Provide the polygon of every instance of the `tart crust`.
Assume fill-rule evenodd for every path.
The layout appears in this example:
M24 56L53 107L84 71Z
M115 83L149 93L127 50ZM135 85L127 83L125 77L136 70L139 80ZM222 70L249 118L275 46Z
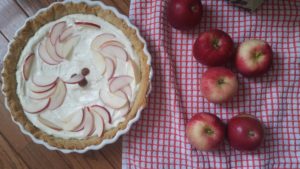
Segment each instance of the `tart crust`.
M92 145L98 145L104 140L113 138L119 130L125 129L129 121L135 117L139 109L145 107L147 102L147 94L150 83L150 66L148 63L148 58L143 49L144 49L145 44L138 38L136 30L128 26L126 22L118 17L110 10L103 9L99 6L90 6L83 2L79 3L67 2L69 3L56 3L46 10L40 13L34 18L28 21L22 29L18 33L10 45L6 58L4 62L2 75L3 79L3 84L2 89L6 97L7 105L14 120L22 125L29 132L35 137L44 141L54 147L62 149L83 149ZM125 121L121 122L118 126L103 133L101 137L97 137L95 136L84 139L65 139L52 136L47 134L35 126L29 121L24 113L23 109L16 92L17 88L16 74L17 66L21 53L27 42L35 33L40 28L47 23L58 19L69 14L91 14L102 18L122 31L132 43L133 48L137 54L140 60L140 69L141 77L139 91L138 91L134 102L129 113L125 117Z

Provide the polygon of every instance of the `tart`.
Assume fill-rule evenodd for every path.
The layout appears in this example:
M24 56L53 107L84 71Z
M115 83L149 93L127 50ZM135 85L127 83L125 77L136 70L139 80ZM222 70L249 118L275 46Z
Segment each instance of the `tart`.
M41 140L54 148L70 150L76 150L85 149L90 146L99 145L106 140L115 138L118 132L124 130L133 119L137 117L137 113L146 105L147 96L151 73L150 58L143 39L139 36L138 31L116 12L109 9L102 4L98 5L93 5L84 2L80 3L68 2L64 3L56 3L31 18L17 34L10 46L9 52L7 53L2 74L3 82L2 90L6 97L7 106L14 120L36 139Z

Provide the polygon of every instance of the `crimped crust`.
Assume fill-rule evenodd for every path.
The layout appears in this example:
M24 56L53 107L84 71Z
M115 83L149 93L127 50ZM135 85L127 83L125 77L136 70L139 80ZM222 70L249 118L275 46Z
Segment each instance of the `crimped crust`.
M147 63L148 59L143 49L145 44L141 42L137 35L135 30L127 25L125 21L117 17L112 11L103 9L99 6L90 6L85 3L74 3L70 2L65 4L57 3L53 5L47 10L42 12L33 19L28 21L22 29L18 33L11 44L8 53L4 62L2 75L3 79L3 93L5 94L7 101L7 105L14 120L24 126L24 128L37 138L46 142L51 146L63 149L83 149L92 145L100 144L103 140L113 138L116 134L118 130L121 130L126 128L129 121L135 117L139 109L146 106L146 96L150 81L149 76L151 67ZM140 87L130 112L125 117L125 121L120 123L117 127L104 132L101 137L96 137L96 136L80 140L78 139L68 139L58 138L47 134L34 126L27 118L23 111L23 109L16 92L17 88L16 75L17 66L21 53L27 42L35 33L39 28L51 21L53 21L70 14L77 14L75 13L91 14L102 18L121 30L128 38L132 42L133 47L140 59L140 64L141 76Z

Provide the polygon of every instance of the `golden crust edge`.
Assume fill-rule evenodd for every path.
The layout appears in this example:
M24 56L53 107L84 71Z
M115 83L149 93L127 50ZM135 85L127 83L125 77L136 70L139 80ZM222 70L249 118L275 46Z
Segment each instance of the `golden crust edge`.
M136 117L137 113L141 107L145 107L147 103L147 99L146 97L150 81L150 65L147 64L148 59L147 55L143 52L144 44L138 37L135 30L127 25L125 21L117 17L112 11L103 9L99 6L89 6L84 3L73 3L62 4L59 3L54 5L47 10L41 13L35 18L29 21L20 31L11 44L8 53L4 62L2 75L3 79L3 93L5 94L7 101L7 105L14 120L19 123L36 138L40 139L46 142L51 146L62 149L84 149L89 146L101 144L105 139L111 139L116 135L118 131L126 128L130 120ZM20 55L27 42L34 33L42 26L50 21L59 19L65 15L79 13L92 14L102 18L114 25L123 31L124 34L128 37L140 59L141 70L142 78L140 84L140 88L130 112L125 116L125 121L120 123L117 127L107 131L100 137L93 137L81 140L77 139L68 139L58 138L47 134L34 126L26 117L24 113L18 97L16 91L17 84L15 75Z

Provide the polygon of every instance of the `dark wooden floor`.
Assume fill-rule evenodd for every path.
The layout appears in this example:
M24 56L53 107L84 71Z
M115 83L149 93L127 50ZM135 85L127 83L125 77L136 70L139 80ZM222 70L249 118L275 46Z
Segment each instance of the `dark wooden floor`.
M0 169L20 168L45 169L49 168L62 169L76 168L77 169L88 169L92 168L99 169L110 169L114 168L116 169L121 168L121 140L102 149L98 151L91 151L84 154L65 154L55 151L50 151L43 147L32 142L30 138L22 134L17 126L12 121L9 112L4 107L3 96L1 92L0 99L0 115L1 119L0 126ZM0 56L3 57L7 50L7 44L12 39L15 32L24 22L27 17L32 15L39 9L47 6L53 2L52 0L0 0ZM122 13L128 15L129 7L129 0L103 0L104 3L108 5L115 6Z

